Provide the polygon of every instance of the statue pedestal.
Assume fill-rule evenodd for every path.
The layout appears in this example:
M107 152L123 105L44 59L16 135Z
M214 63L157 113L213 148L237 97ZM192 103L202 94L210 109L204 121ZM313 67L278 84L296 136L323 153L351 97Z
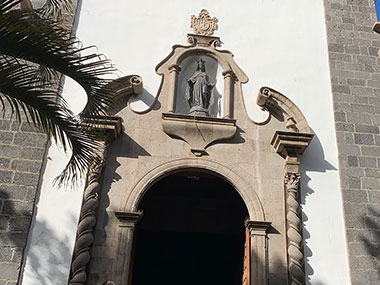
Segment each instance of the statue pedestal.
M196 116L168 113L162 113L162 126L165 133L173 137L182 139L189 144L193 153L197 156L201 156L208 153L204 150L212 143L219 140L232 138L235 134L237 129L236 124L236 120L230 119L213 118L202 116Z

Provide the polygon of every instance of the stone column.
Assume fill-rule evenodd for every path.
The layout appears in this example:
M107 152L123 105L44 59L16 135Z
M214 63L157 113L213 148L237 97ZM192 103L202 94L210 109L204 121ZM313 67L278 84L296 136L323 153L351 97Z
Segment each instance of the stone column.
M131 269L132 247L133 249L134 233L135 227L137 223L142 217L142 212L116 212L115 214L119 221L118 240L117 256L114 258L118 261L115 262L116 265L113 269L112 275L114 276L114 280L116 284L130 284Z
M234 74L232 70L228 70L221 73L224 77L224 118L232 118L233 116L233 96L232 91Z
M251 262L250 269L250 285L264 285L268 283L268 240L267 231L271 224L270 222L260 221L246 221L245 225L249 229L250 235L250 258Z
M272 140L272 144L275 148L278 154L285 158L285 175L284 182L286 205L286 220L287 242L287 250L288 284L295 285L302 285L306 282L304 266L303 235L302 237L302 211L300 203L300 181L301 175L299 171L300 161L300 157L310 142L313 136L312 134L291 132L283 132L277 131Z
M300 203L299 182L301 177L300 173L295 173L287 172L285 176L286 214L287 241L288 263L289 284L305 284L304 259L303 245L301 207Z
M178 74L181 70L181 67L178 65L174 64L169 67L170 76L169 79L170 83L171 81L168 97L168 112L171 113L175 113L176 105L176 97L177 89L178 83L177 85L178 78Z
M94 230L97 220L96 211L99 203L98 199L101 188L101 181L103 168L105 149L103 151L100 155L102 161L96 164L93 164L88 173L87 180L87 184L84 191L83 202L81 207L76 239L74 246L73 256L68 285L82 285L87 283L87 266L91 259L91 250L94 240ZM105 119L101 118L91 120L92 127L96 130L105 134L105 143L109 142L117 137L121 131L121 119L118 117L109 117Z
M88 183L84 193L83 202L80 214L76 240L74 248L73 258L71 266L71 273L69 283L71 285L79 285L84 284L87 280L87 275L86 271L87 265L91 259L90 248L92 245L94 238L93 230L96 223L96 216L95 212L99 204L98 199L100 187L99 181L103 167L101 165L89 171L88 178Z

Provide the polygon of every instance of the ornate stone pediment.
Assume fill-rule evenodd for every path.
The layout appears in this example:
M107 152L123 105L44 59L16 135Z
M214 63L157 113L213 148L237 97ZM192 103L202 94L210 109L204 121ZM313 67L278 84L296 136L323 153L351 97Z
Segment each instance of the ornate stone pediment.
M162 117L162 125L164 132L173 137L181 139L188 143L192 151L197 155L205 154L205 149L213 142L233 137L237 130L234 119L234 96L241 96L233 86L248 82L248 78L235 62L231 52L217 49L222 44L219 37L211 36L216 28L217 18L211 19L206 10L202 10L198 19L194 15L191 19L191 24L196 34L188 34L187 39L191 46L175 45L170 55L156 67L156 72L163 77L162 82L162 89L167 91L167 106ZM169 114L176 114L175 117Z

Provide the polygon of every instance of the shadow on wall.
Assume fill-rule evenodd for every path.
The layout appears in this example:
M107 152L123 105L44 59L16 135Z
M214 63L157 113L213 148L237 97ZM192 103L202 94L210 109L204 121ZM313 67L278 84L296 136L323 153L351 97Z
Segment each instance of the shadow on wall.
M5 280L17 280L19 275L19 269L22 261L23 253L26 243L32 215L33 203L32 201L25 201L28 197L28 192L23 189L17 188L10 188L6 190L0 188L0 202L3 206L1 211L0 220L0 261L5 264L0 264L0 277L4 282L0 281L1 284L5 284Z
M317 134L311 128L311 133L313 133L314 137L310 145L306 150L301 159L301 171L302 175L301 182L301 205L305 205L307 202L307 197L311 195L315 192L309 185L311 178L306 174L308 171L313 172L319 172L324 173L329 170L337 171L337 168L325 160L325 155L320 141ZM312 250L308 247L308 241L311 237L310 233L305 227L305 223L308 219L307 215L302 211L303 231L304 245L305 267L305 271L307 279L307 284L311 284L311 278L314 274L314 271L309 261L313 254ZM323 283L313 280L313 285L323 285Z
M34 247L29 247L26 252L27 256L25 260L26 263L24 275L20 279L20 284L36 285L45 284L66 284L68 279L70 267L69 269L66 264L70 264L72 257L72 250L67 246L71 241L68 236L60 234L55 231L53 231L45 221L37 221L35 220L32 226L32 230L35 235L31 238L38 239L38 245ZM69 218L72 224L76 224L76 220L74 216L70 216Z
M380 211L373 206L368 206L368 211L366 216L362 217L364 223L367 229L359 232L357 240L358 241L357 245L360 249L364 244L364 248L362 251L362 257L358 257L355 261L351 262L351 267L356 267L355 270L364 271L365 275L361 278L368 278L368 280L363 280L368 284L372 284L373 280L380 280L380 215Z

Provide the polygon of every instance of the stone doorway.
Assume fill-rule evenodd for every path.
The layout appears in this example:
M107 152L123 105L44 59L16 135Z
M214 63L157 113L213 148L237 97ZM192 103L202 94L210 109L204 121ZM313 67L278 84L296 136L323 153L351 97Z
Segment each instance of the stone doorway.
M146 192L139 205L139 209L144 213L140 222L136 225L131 276L133 285L156 284L189 284L207 285L211 284L242 285L242 279L245 234L244 221L248 216L248 211L242 199L236 191L229 183L213 174L195 171L187 171L167 176L156 183Z

